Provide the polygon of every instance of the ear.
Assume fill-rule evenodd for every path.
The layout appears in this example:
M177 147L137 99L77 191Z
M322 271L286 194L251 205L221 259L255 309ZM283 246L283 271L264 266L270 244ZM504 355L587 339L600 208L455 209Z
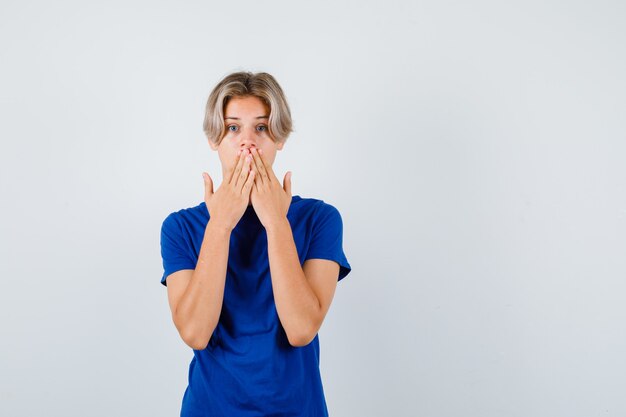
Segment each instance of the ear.
M286 142L278 142L277 145L277 150L282 150L285 143Z
M209 140L208 141L209 145L212 150L215 151L218 149L218 145L217 145L213 142Z

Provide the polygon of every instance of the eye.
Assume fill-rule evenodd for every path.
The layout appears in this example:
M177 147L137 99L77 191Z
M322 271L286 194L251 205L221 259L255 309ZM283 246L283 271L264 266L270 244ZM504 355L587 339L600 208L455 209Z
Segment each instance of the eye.
M257 125L257 130L260 131L267 131L267 126L265 125L259 125L258 127Z
M238 126L234 125L229 125L228 127L227 125L227 130L231 132L233 132L237 130Z

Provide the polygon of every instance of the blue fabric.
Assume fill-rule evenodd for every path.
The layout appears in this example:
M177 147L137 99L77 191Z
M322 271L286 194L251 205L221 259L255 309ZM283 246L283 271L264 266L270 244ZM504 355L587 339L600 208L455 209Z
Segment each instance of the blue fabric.
M290 345L278 317L273 296L267 248L267 235L252 206L248 207L231 235L223 305L219 321L207 347L202 350L193 350L194 355L189 366L188 385L184 393L181 410L181 417L218 416L328 416L319 367L319 336L306 346L294 347ZM287 217L291 226L300 262L316 258L336 261L340 266L338 280L342 279L352 270L342 249L343 226L341 216L337 209L321 200L293 196ZM166 276L181 269L195 269L209 215L205 203L171 213L163 222L161 232L161 250L164 272L160 283L167 285Z

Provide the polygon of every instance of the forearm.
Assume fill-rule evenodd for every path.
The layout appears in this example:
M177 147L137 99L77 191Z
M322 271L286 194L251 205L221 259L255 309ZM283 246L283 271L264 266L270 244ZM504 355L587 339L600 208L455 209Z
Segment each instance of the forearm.
M278 315L282 325L292 345L299 346L308 344L317 332L321 307L318 299L308 282L300 264L290 224L285 217L284 221L277 222L267 229L268 245L268 253L274 298Z
M185 341L196 349L202 349L206 347L214 330L217 325L222 307L229 250L231 230L208 221L196 266L188 285L178 304L175 314L180 333Z

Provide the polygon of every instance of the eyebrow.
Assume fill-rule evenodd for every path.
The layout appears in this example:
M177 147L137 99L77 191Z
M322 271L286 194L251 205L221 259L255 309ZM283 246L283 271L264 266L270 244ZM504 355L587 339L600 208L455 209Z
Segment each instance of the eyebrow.
M267 119L270 117L268 116L260 116L256 117L256 119ZM225 119L229 119L240 120L240 118L236 117L225 117Z

